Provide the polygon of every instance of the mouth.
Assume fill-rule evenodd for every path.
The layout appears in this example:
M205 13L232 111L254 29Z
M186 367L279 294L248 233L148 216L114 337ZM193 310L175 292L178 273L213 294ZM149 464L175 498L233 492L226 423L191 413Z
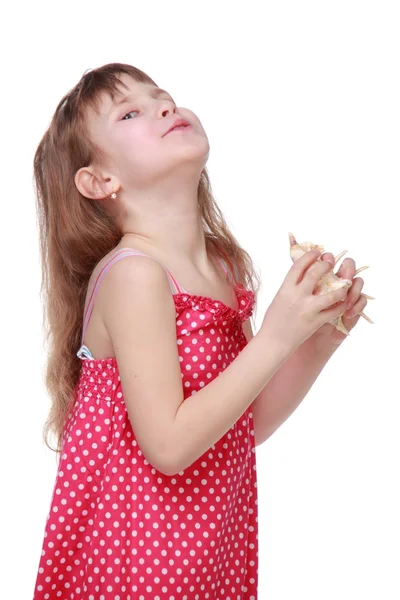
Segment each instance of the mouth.
M167 131L165 135L166 135L172 132L182 131L184 130L191 129L191 125L183 119L179 119L179 120L175 122L174 126L173 126Z
M186 130L191 128L191 126L190 125L187 125L183 126L179 126L175 127L168 132L167 134L171 133L172 132L181 131Z

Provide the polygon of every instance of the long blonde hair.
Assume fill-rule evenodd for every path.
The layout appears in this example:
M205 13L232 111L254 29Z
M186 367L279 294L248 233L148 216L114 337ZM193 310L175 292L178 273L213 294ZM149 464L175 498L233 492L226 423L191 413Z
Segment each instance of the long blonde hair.
M86 125L88 107L97 112L102 93L107 91L113 100L123 84L118 75L127 74L138 82L156 85L152 79L139 69L127 64L111 63L90 71L83 75L77 85L62 98L34 155L34 183L39 231L42 275L40 292L42 296L45 340L49 343L44 385L51 398L51 406L43 431L44 442L52 450L60 453L63 430L70 410L74 402L74 394L82 363L76 355L81 343L84 303L90 276L98 262L120 242L123 232L105 203L88 201L75 186L74 177L79 168L93 164L101 164L103 153L89 138ZM261 283L249 255L239 244L230 231L224 218L213 197L208 173L204 167L198 184L198 205L202 218L207 250L218 254L226 260L238 282L257 293ZM50 446L49 439L52 434L56 436L57 447Z

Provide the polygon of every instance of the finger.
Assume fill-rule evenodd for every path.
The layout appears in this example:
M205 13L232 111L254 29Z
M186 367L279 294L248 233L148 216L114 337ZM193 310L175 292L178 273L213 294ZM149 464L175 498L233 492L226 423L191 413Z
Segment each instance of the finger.
M349 318L344 315L341 315L343 324L346 329L350 330L355 327L355 326L360 318L360 315L355 315Z
M347 299L347 310L349 310L359 299L361 295L361 291L364 285L364 280L361 278L357 278L353 279L353 284L351 288L350 289Z
M302 255L301 257L295 260L287 275L287 279L291 284L296 285L303 279L304 271L320 257L320 252L316 250L311 250Z
M318 316L321 320L321 324L325 323L330 322L338 317L342 315L345 309L345 302L340 302L332 307L326 308L325 310L321 310ZM338 292L343 292L343 290L338 290L325 295L327 296L332 294L332 295Z
M301 284L305 293L309 294L313 293L318 283L325 275L331 271L333 267L330 261L316 261L306 272L302 281Z
M346 258L342 263L340 267L336 273L335 274L339 277L343 279L348 279L352 280L355 274L356 268L355 262L354 259L350 258Z
M344 314L345 318L350 318L354 316L358 313L362 313L365 308L367 304L367 300L363 297L361 296L357 302L350 308L348 308Z
M321 260L324 261L330 261L332 264L333 266L335 263L335 259L333 254L328 252L321 255Z
M349 288L344 287L339 289L332 291L322 295L314 296L318 312L322 312L331 309L340 308L343 313L346 307L345 304Z

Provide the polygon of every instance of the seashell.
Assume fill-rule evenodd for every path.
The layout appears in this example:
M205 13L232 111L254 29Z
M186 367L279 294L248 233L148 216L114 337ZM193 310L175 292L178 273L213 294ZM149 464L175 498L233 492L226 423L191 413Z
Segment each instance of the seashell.
M349 288L352 286L352 281L338 277L333 271L334 267L347 252L346 249L334 258L334 263L331 270L320 279L315 290L316 294L321 295L344 287ZM289 233L290 249L290 256L294 262L304 254L311 250L319 250L322 254L324 251L324 246L315 244L308 242L298 243L292 233ZM342 315L330 322L345 335L350 335L345 327L342 320ZM366 314L362 312L358 314L371 323L374 323ZM355 271L355 275L370 267L364 265ZM367 299L376 299L364 293L360 294ZM322 261L322 257L316 260Z

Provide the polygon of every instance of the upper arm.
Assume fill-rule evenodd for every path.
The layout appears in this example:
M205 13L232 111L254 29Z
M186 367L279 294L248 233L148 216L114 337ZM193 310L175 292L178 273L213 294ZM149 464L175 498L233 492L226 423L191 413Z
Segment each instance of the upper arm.
M136 255L117 262L107 274L108 282L103 294L102 309L103 320L113 344L127 410L136 438L145 457L158 470L167 473L170 468L170 449L167 441L171 439L169 431L183 397L182 378L179 363L176 333L176 312L171 290L163 267L151 258Z

